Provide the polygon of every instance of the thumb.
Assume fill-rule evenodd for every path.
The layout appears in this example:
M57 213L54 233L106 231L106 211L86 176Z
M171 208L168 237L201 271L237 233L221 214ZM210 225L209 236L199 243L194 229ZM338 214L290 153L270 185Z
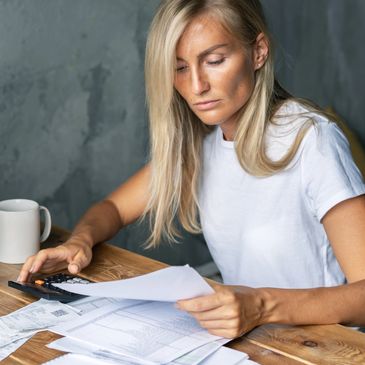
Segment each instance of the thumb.
M222 284L217 283L213 282L210 281L209 284L213 289L213 290L217 292L218 291L222 288Z
M76 274L80 272L85 266L87 266L90 261L86 255L84 251L80 250L73 255L72 256L70 255L67 261L68 261L68 271L72 274Z
M68 271L72 274L78 274L80 271L80 264L76 261L71 261L73 262L69 263L68 267Z

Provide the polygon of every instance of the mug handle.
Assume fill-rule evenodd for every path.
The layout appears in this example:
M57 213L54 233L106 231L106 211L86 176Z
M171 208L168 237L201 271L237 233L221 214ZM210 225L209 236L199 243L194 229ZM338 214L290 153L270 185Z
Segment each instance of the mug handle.
M42 235L41 234L40 241L41 243L45 241L48 237L50 233L51 229L51 216L47 208L43 206L40 206L40 211L42 211L43 209L45 216L45 223Z

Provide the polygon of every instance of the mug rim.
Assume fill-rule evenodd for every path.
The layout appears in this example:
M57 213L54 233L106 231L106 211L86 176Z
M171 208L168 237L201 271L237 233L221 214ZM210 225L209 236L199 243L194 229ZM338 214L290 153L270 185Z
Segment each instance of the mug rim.
M40 205L35 201L30 199L14 198L16 199L9 199L1 201L0 202L0 213L18 213L30 211L37 209ZM9 203L11 202L16 204L23 203L27 203L32 205L32 207L27 208L19 210L4 210L2 207L3 204Z

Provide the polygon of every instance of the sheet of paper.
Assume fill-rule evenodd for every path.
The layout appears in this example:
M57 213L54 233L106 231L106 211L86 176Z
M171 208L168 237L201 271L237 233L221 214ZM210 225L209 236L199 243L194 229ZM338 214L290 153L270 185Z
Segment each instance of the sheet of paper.
M231 340L223 338L210 343L208 343L184 355L169 363L169 365L194 365L201 364L203 360L209 356L216 351L226 343Z
M47 329L59 323L63 323L79 317L78 310L67 305L56 301L49 301L42 299L7 315L0 317L0 348L20 339L28 337L38 331Z
M254 365L255 362L247 363L248 359L248 355L246 353L225 347L221 347L216 351L200 363L199 365L223 365L221 364L230 365Z
M7 345L0 348L0 361L1 361L11 354L11 353L15 351L25 343L33 334L33 331L32 334L27 337L17 340Z
M47 347L60 351L73 353L83 355L89 356L94 358L107 361L114 364L122 364L135 365L146 364L143 360L140 361L134 360L126 356L111 352L96 345L86 342L67 337L63 337L48 344Z
M47 362L42 365L46 365L99 365L135 365L131 363L119 362L115 362L107 360L97 359L85 355L75 354L70 353L70 354L63 355L53 360ZM201 365L223 365L221 364L228 365L259 365L259 364L250 360L244 359L238 361L240 362L233 362L229 362L230 359L220 357L223 352L218 354L219 356L214 355L217 361L218 362L212 362L212 357L209 363L205 362L202 362ZM233 361L236 360L232 358Z
M92 354L86 352L85 354L78 354L81 356L73 356L76 354L70 354L62 356L52 361L45 363L48 365L82 365L86 364L95 365L109 364L116 365L137 365L138 363L128 361L128 359L115 357L113 358L109 358ZM246 353L224 347L221 347L198 364L201 365L260 365L257 363L248 359L248 355ZM60 338L58 346L50 347L63 351L67 351L67 349L78 349L84 346L80 341L75 346L75 341L72 345L72 340L69 339L65 340ZM174 365L176 362L172 362L165 365ZM62 344L63 341L64 347ZM87 349L88 347L83 348Z
M114 360L97 359L90 356L70 353L59 357L53 360L43 363L43 365L97 365L134 365L134 363L112 361ZM220 356L224 353L219 350L209 360L209 362L205 361L199 364L202 365L257 365L261 365L249 359L243 359L236 362L228 362L231 360ZM234 361L236 359L231 359Z
M134 365L133 363L120 361L118 362L111 360L104 359L94 358L90 356L83 355L70 353L70 354L63 355L55 359L54 359L42 364L45 365Z
M219 339L200 327L193 317L182 311L177 310L172 303L164 302L156 302L137 301L125 306L118 304L112 304L92 311L74 321L51 328L56 333L83 341L89 342L107 350L139 360L143 359L151 364L168 363L201 346Z
M103 349L98 346L82 341L77 340L67 337L63 337L52 342L47 345L49 348L65 352L75 353L90 356L95 358L113 361L117 364L121 360L123 360L122 365L126 361L134 365L143 364L143 362L133 361L130 359ZM167 364L170 365L195 365L199 363L230 340L226 339L221 339L202 346Z
M202 277L192 268L188 266L172 266L167 268L133 278L129 279L105 282L84 284L53 284L67 291L90 296L143 300L166 301L174 302L181 299L193 298L199 296L212 294L214 291Z
M68 303L68 305L78 310L80 315L83 315L92 311L98 308L111 304L122 304L120 305L128 304L129 300L121 299L110 298L98 297L87 297Z

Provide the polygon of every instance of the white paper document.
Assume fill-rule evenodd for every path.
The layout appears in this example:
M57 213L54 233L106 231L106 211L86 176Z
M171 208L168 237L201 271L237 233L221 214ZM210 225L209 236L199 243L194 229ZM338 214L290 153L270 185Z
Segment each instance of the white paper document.
M94 358L90 356L80 354L68 353L70 354L63 355L55 359L54 359L42 364L44 365L134 365L133 363L123 362L117 362L109 360L105 360L97 358Z
M226 343L230 341L230 340L224 338L208 343L184 355L169 363L169 365L193 365L202 364L204 359L205 359L212 354L218 350Z
M142 300L165 301L174 302L178 300L192 298L199 296L208 295L215 292L202 277L192 268L188 266L172 266L167 268L133 278L106 282L83 284L70 284L66 283L62 284L52 284L60 288L71 292L89 296L106 297L130 299Z
M127 357L124 357L101 348L99 346L67 337L63 337L54 341L47 345L49 348L65 352L75 353L85 355L102 360L106 360L116 364L123 364L127 363L132 365L143 364L143 360L136 360L134 361ZM169 365L195 365L200 364L206 358L221 347L231 340L225 339L221 339L216 341L208 343L188 353L169 363ZM244 354L247 358L249 356Z
M134 360L126 356L120 355L101 348L97 345L67 337L63 337L48 344L47 347L60 351L83 355L96 359L110 363L120 365L138 365L143 364L143 361Z
M44 363L44 365L86 365L135 365L135 363L122 360L105 359L86 355L70 353L59 357L55 359L48 362ZM221 347L220 349L215 352L206 359L199 363L199 365L260 365L252 360L249 360L247 354L234 350L225 347Z
M129 300L111 298L95 297L84 297L86 298L79 299L75 301L68 303L68 305L74 308L78 311L80 315L83 315L92 311L98 308L109 305L110 304L119 304L123 305L123 303L127 303L128 301Z
M89 356L103 360L107 360L115 364L124 364L126 363L135 365L137 363L129 358L121 356L120 354L115 354L96 345L82 341L67 337L63 337L48 344L47 347L61 351L80 354ZM194 365L198 364L212 353L217 350L226 343L230 341L229 339L220 339L216 341L208 343L184 355L169 363L169 365ZM128 305L128 300L109 298L87 297L68 304L80 310L82 315L101 307L112 303L116 303L122 305ZM139 365L142 362L138 362Z
M130 301L125 306L118 304L112 304L92 311L73 321L54 327L52 331L71 338L88 342L106 350L138 360L144 359L147 364L166 364L199 347L221 338L210 334L198 325L195 319L185 312L176 309L172 303L161 302Z
M33 335L33 331L28 337L25 337L17 340L9 344L2 347L0 347L0 361L2 361L4 359L19 348L20 347Z
M85 337L81 340L68 337L64 337L46 345L50 348L71 353L46 363L50 365L61 365L65 364L80 365L88 364L93 365L136 365L151 364L150 361L142 359L134 359L111 351L102 347L98 344L94 344L89 342L85 342ZM222 346L230 340L222 338L212 342L207 343L166 364L169 365L255 365L255 362L248 360L248 355L242 352L223 347ZM68 304L78 309L84 315L104 306L111 304L116 304L122 307L129 307L144 302L107 298L87 297Z
M0 361L9 355L22 345L37 332L50 328L55 325L78 317L79 310L58 302L42 299L7 315L0 317Z
M49 301L42 299L24 307L7 315L0 317L0 348L22 338L28 337L35 332L49 328L59 323L63 323L71 319L78 318L78 310L56 301Z
M202 362L198 365L247 365L251 365L256 364L252 362L247 363L248 359L248 355L246 353L225 347L221 347L221 348L208 357Z

